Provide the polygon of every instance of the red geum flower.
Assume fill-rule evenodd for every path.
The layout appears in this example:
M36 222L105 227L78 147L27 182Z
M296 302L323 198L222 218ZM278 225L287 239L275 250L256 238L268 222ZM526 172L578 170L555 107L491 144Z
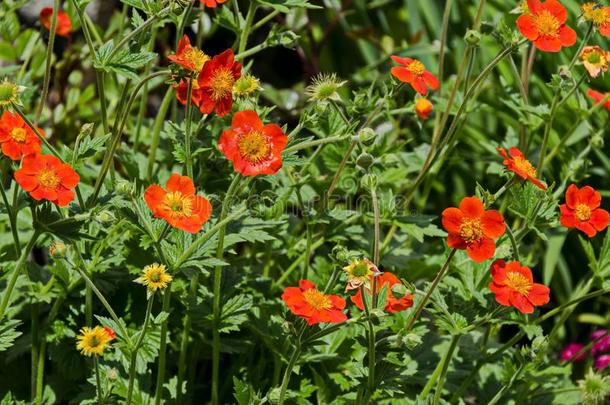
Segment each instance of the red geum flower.
M42 155L28 155L23 159L21 168L14 173L14 177L17 182L25 191L29 192L30 196L38 201L44 199L52 202L61 207L66 206L74 199L74 192L71 190L76 187L80 180L79 176L69 164L62 163L60 159L51 155Z
M393 55L390 57L402 66L392 67L391 72L392 75L402 82L410 84L414 90L423 95L427 95L427 89L436 90L440 84L436 76L435 76L425 68L424 64L418 60L410 58L405 58Z
M196 47L192 47L188 36L184 35L179 42L178 48L176 54L168 56L168 59L181 66L185 69L197 73L199 73L209 58L205 53Z
M433 105L428 99L424 98L417 98L415 101L414 109L416 113L421 120L426 120L430 117L429 116L433 109Z
M216 6L224 3L228 0L200 0L200 3L207 7L212 8L218 7Z
M495 239L499 238L505 231L506 227L502 214L495 210L485 210L483 203L478 197L464 197L460 203L459 208L452 207L444 210L442 214L442 224L449 234L447 241L449 247L459 249L466 250L468 256L476 262L481 262L486 260L492 258L495 252Z
M534 283L532 273L530 269L516 261L505 263L504 260L498 259L492 264L491 269L492 281L488 287L495 295L495 299L500 305L507 306L513 306L522 313L533 313L534 307L544 305L549 302L549 288L541 284Z
M379 293L384 286L387 286L386 291L386 304L384 310L390 313L394 313L402 311L412 307L413 303L413 298L412 294L406 294L399 298L395 297L392 291L392 287L395 285L402 285L402 282L392 273L388 272L384 272L377 276L371 276L369 285L373 285L373 277L376 277L375 283L376 285L376 293ZM364 310L361 288L357 292L354 296L351 296L350 299L360 310ZM369 295L371 292L371 287L365 288L365 290Z
M25 122L19 115L5 111L0 118L0 141L2 152L12 160L19 160L24 156L33 154L37 154L41 152L41 141L31 128ZM39 133L44 136L44 132L38 128Z
M610 215L606 210L599 208L601 201L601 194L588 185L580 189L574 183L568 187L565 197L565 204L560 205L560 223L567 228L577 228L591 238L595 236L597 232L605 229L610 221Z
M610 94L606 93L606 94L601 93L592 89L589 89L587 93L588 96L594 100L595 104L598 104L604 101L604 107L610 111L610 98L607 98Z
M211 215L212 209L211 205L207 199L201 196L196 195L196 191L192 180L188 177L174 173L170 177L166 184L166 190L156 184L148 187L144 194L144 198L146 203L153 213L156 218L161 218L168 222L171 226L193 234L199 232L204 223L208 221Z
M198 89L200 96L198 107L203 114L209 114L214 111L220 116L225 116L231 111L233 99L233 88L235 81L241 77L242 64L234 61L234 55L232 49L228 49L218 55L214 56L211 60L205 63L198 77Z
M113 329L112 329L109 327L103 327L103 328L107 335L109 339L109 340L113 340L116 338L116 334Z
M224 131L219 139L218 146L220 150L227 158L233 162L234 170L245 176L254 176L262 174L275 174L282 167L282 158L281 154L287 143L287 137L279 126L275 124L264 125L256 112L252 110L236 112L232 119L232 128Z
M499 153L504 159L503 163L507 168L509 170L525 180L529 181L541 189L546 191L547 186L537 179L537 172L531 163L527 160L522 152L517 147L511 147L508 152L504 148L498 147L497 149Z
M528 10L516 20L517 26L522 35L534 43L535 47L542 51L549 52L559 52L562 47L568 47L574 45L576 41L576 32L565 24L568 16L567 11L559 1L555 0L548 0L543 3L539 0L527 0Z
M56 35L65 37L69 36L72 26L71 25L71 21L68 14L60 10L58 11L56 31ZM39 18L41 25L50 31L51 27L51 23L53 11L53 8L49 7L46 7L41 10Z
M586 353L581 353L579 356L578 354L584 347L584 345L577 343L570 343L561 351L560 358L563 361L571 361L578 362L584 360L586 357Z
M327 295L317 289L313 282L306 280L300 280L299 287L287 287L282 294L282 299L291 311L291 312L307 321L308 325L312 325L320 323L341 323L347 320L347 315L341 311L345 308L346 303L344 299L336 295Z

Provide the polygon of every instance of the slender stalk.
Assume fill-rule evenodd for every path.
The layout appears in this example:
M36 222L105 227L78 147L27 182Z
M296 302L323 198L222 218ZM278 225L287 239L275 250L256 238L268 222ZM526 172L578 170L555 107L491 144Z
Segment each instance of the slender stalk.
M250 0L248 9L245 20L244 26L241 31L239 42L238 53L241 53L245 51L253 20L257 6L257 2Z
M218 389L219 383L220 347L220 316L221 314L220 301L222 274L222 266L216 266L214 272L213 297L213 316L214 322L212 338L212 392L211 396L213 405L219 405ZM241 180L241 176L238 173L233 179L226 194L223 202L219 222L226 218L234 196L235 195ZM226 225L220 228L218 234L218 241L216 257L222 261L224 249L224 242Z
M419 395L419 399L425 402L433 387L436 385L436 389L433 403L438 403L444 382L444 378L446 374L450 361L457 346L457 344L461 335L453 335L449 346L446 352L444 353L439 362Z
M46 103L50 82L51 69L52 67L53 50L56 33L60 1L58 0L54 0L49 35L49 41L47 47L45 70L41 99L37 109L35 122L37 127L40 120L44 106Z
M151 181L155 161L157 148L159 143L161 130L162 130L165 118L173 97L174 89L169 87L162 101L153 126L153 131L151 144L148 157L147 170L147 179Z
M142 345L148 326L152 311L152 308L154 300L154 294L148 298L148 302L143 325L142 330L131 352L131 358L129 370L129 375L128 388L126 400L126 404L130 405L132 401L133 390L136 372L137 356L139 350Z
M506 391L507 391L512 387L514 383L519 377L522 373L524 369L525 364L521 364L514 374L512 376L508 383L502 386L502 387L492 399L490 400L489 405L494 405L498 403Z
M61 156L45 137L41 134L37 125L32 122L18 105L14 103L10 104L14 110L25 122L35 134L44 144L48 148L52 154L64 162Z
M2 180L0 178L0 194L4 203L9 219L9 223L11 230L13 238L15 251L17 258L21 253L21 247L17 228L16 221L16 213L9 203L8 199L5 192L3 185L1 183Z
M100 378L99 361L97 355L95 355L94 358L95 373L96 383L96 394L98 405L103 405L101 382Z
M128 343L131 347L132 343L127 331L118 317L104 296L95 285L83 269L80 268L80 266L73 265L73 266L84 280L85 280L86 284L90 286L92 290L98 298L107 311L113 320L119 327L124 338Z
M252 26L252 31L254 31L260 28L265 25L265 24L276 16L281 12L275 8L271 13L264 17Z
M445 7L442 19L442 23L440 43L439 54L438 58L439 62L439 69L438 71L439 85L438 91L441 95L444 70L444 65L445 57L444 59L446 45L446 41L450 16L453 3L453 0L446 0Z
M379 204L376 191L374 187L371 190L371 194L373 210L374 214L374 232L373 255L373 261L378 267L380 263L380 223L381 217L380 215Z
M301 348L299 342L292 353L290 358L286 369L284 373L280 390L278 405L283 405L285 400L286 391L291 377L292 371L300 355Z
M374 325L371 318L371 313L368 305L366 296L367 294L363 284L360 288L364 310L367 318L367 338L368 346L367 355L368 359L367 382L367 389L365 394L363 397L363 404L369 403L368 402L375 390L375 369L376 361L375 343L376 339L375 334ZM373 294L375 289L375 284L371 288ZM374 306L374 301L372 298L371 302Z
M40 346L38 354L38 363L36 377L36 397L35 405L42 405L43 393L44 373L46 350L47 345L45 337L40 340Z
M456 249L452 249L441 268L434 279L431 285L422 299L418 304L414 311L409 323L406 328L406 331L410 331L419 317L423 309L430 297L432 293L444 276L449 267L451 260L456 253Z
M104 72L95 68L96 76L96 84L100 105L100 109L103 131L104 129L104 134L108 134L110 131L107 116L107 107L104 86ZM92 59L95 55L95 46L92 39L90 29L83 11L77 4L75 0L70 0L77 13L85 39L89 48L90 55Z
M162 322L161 329L161 334L159 350L158 366L156 384L154 401L154 405L159 405L161 402L163 394L163 387L165 376L167 344L168 317ZM162 308L162 312L169 312L171 299L171 289L168 287L164 293Z
M187 95L185 118L185 124L186 128L185 135L185 159L186 173L189 178L193 179L193 166L191 152L191 133L192 111L193 111L192 104L193 77L191 76L189 80Z
M10 278L7 286L3 294L2 299L0 302L0 321L4 320L5 313L10 302L10 299L15 286L19 275L25 266L26 261L30 253L34 247L40 235L39 231L35 230L30 240L21 254Z
M310 148L310 147L322 145L330 143L334 143L348 138L351 136L341 135L331 137L318 139L307 142L303 142L284 149L283 155L286 155L295 152L299 150ZM354 146L355 148L355 141Z

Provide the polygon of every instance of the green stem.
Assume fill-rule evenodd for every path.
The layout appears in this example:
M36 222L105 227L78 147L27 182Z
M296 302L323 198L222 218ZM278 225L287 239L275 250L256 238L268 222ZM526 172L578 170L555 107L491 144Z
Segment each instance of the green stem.
M169 317L168 317L162 322L161 329L161 334L159 350L158 366L156 384L154 401L154 405L159 405L161 402L163 394L163 388L166 364L167 340L168 321ZM171 299L171 291L168 287L164 293L162 308L162 312L169 312Z
M99 361L97 355L95 355L94 358L95 373L96 383L96 394L98 405L103 405L101 382L100 378Z
M283 405L285 400L286 391L291 377L292 371L300 355L301 350L300 343L298 343L292 354L290 358L286 369L284 373L280 390L278 405Z
M376 266L380 266L380 223L381 219L378 200L376 191L374 187L370 189L371 191L372 204L374 216L374 232L373 255L373 260Z
M360 288L364 310L367 317L367 338L368 346L367 355L368 359L367 382L367 388L366 393L363 397L364 404L366 404L372 396L375 390L375 367L376 363L375 356L376 358L375 343L376 339L375 334L374 325L371 318L371 313L367 301L367 294L364 284ZM371 288L373 294L376 286L373 284ZM371 302L374 308L374 300L371 298ZM375 278L373 278L374 282Z
M193 86L193 79L192 75L189 79L186 104L185 121L186 130L185 133L185 157L186 173L189 178L193 179L193 166L191 152L191 133L192 111L192 99L191 101Z
M39 123L48 93L49 88L53 54L53 50L56 33L60 1L58 0L54 0L53 7L53 11L51 19L51 25L49 33L49 41L47 47L45 70L41 99L37 109L35 121L37 125Z
M159 108L153 127L153 131L151 145L150 147L147 165L147 179L150 181L152 177L155 160L161 132L167 112L173 98L174 89L170 87L167 91Z
M525 364L520 364L519 368L516 371L512 376L508 383L502 386L502 387L497 393L491 400L488 405L494 405L498 403L506 391L509 390L517 379L522 373L524 369Z
M5 205L6 210L9 218L9 222L13 238L16 256L18 258L21 252L21 247L17 228L16 221L16 213L10 205L3 186L1 183L3 179L0 179L0 194Z
M212 404L217 405L219 404L218 390L219 382L220 348L220 318L221 314L220 301L222 274L222 266L216 266L214 272L213 297L213 314L212 355ZM241 180L241 176L237 173L233 179L226 194L223 202L219 221L226 219L228 212ZM223 260L224 245L224 241L226 229L226 225L220 228L218 234L218 242L216 256L219 260Z
M410 320L406 328L407 332L411 330L418 319L423 309L430 297L432 293L444 276L449 267L451 260L456 253L456 249L452 249L441 268L437 274L428 290L427 290L425 295L416 307Z
M429 378L426 384L419 395L419 399L424 402L425 402L435 384L436 385L436 389L433 403L438 403L438 401L442 392L442 388L444 384L444 379L451 359L461 336L462 335L453 335L449 346L446 352L444 353L437 366Z
M245 51L253 20L257 6L257 2L250 0L248 9L245 20L244 26L241 32L240 38L239 42L238 53L242 53Z
M30 253L34 247L40 235L39 231L35 230L30 240L22 252L10 278L7 286L3 294L2 299L0 303L0 321L4 320L5 313L10 302L10 299L15 286L19 275L24 267L27 259Z
M45 365L46 348L47 344L45 338L42 338L40 342L40 346L38 354L38 363L36 377L36 405L41 405L43 397L44 369Z
M287 148L283 150L283 155L287 155L296 151L309 148L313 146L324 145L324 144L333 143L349 138L351 136L341 135L329 137L327 138L323 138L297 144ZM354 147L356 142L354 141Z
M260 28L265 25L265 24L276 16L281 12L275 8L273 11L253 25L252 30L250 31L254 31Z
M154 294L148 298L148 303L147 307L143 326L140 334L132 350L131 354L131 358L129 370L129 375L128 388L126 402L127 405L131 405L135 378L136 373L137 355L139 350L142 345L148 326L151 315L154 298Z

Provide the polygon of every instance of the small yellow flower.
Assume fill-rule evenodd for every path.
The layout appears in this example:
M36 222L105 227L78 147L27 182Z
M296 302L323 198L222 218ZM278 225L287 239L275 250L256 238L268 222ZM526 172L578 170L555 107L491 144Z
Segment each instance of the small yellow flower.
M598 77L600 73L608 71L608 65L610 58L610 53L604 50L598 46L585 46L583 50L580 55L580 59L582 60L584 66L592 78Z
M19 95L20 87L6 79L0 83L0 107L4 107L9 105L13 103L19 103Z
M238 79L234 84L233 91L235 95L240 96L247 96L256 91L261 90L259 79L254 76L250 74L245 74Z
M107 345L114 337L114 333L109 332L107 329L96 325L94 328L84 327L80 330L80 334L77 338L77 349L81 351L81 353L87 356L97 355L96 356L102 355Z
M347 273L348 277L348 282L346 286L346 291L347 291L359 288L360 286L369 281L370 277L380 272L378 269L370 260L366 259L359 259L353 261L347 266L342 269Z
M172 281L172 277L168 274L164 265L154 263L144 267L143 271L141 276L134 281L138 283L146 286L149 292L154 292L158 290L162 290L166 288L168 284Z

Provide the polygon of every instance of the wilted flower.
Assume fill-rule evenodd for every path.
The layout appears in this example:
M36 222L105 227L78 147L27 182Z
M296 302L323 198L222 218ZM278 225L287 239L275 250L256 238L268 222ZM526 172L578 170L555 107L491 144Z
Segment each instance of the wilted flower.
M591 77L598 77L600 73L608 71L608 63L610 59L610 53L604 50L598 46L585 46L583 50L580 55L580 59L581 59L585 68L588 72Z
M562 225L568 228L576 228L582 231L590 238L594 237L597 232L605 229L610 221L610 215L606 210L599 208L601 203L601 194L588 185L580 189L574 183L568 187L565 197L565 204L560 205L560 221Z
M298 287L287 287L282 294L282 299L294 314L306 320L309 326L320 323L341 323L347 320L347 315L341 311L345 308L346 303L344 299L338 296L325 294L317 289L313 282L306 280L301 280Z
M84 327L80 330L80 334L77 338L77 349L81 351L81 353L87 356L97 355L96 356L102 355L108 343L114 339L116 335L112 329L105 327L95 326L94 328Z
M134 280L135 282L146 286L149 293L153 293L159 290L164 290L167 286L172 280L172 276L168 274L164 265L155 263L144 267L141 276Z
M241 97L247 96L256 91L261 90L259 79L252 75L248 73L240 77L235 83L233 89L234 94Z
M324 73L320 73L312 79L311 84L305 89L305 93L309 98L309 100L313 101L340 100L338 89L346 84L346 81L340 81L337 77L335 73L330 74Z
M67 251L67 247L64 242L59 241L55 241L50 245L49 249L49 253L52 258L57 259L65 257L66 251Z
M347 273L348 279L345 291L357 289L362 285L369 280L370 277L379 274L378 268L369 260L365 258L363 259L353 260L349 265L344 267L343 270Z
M595 2L587 2L580 7L583 13L583 19L594 24L594 26L598 29L599 33L605 36L610 36L610 7L599 4Z
M5 107L13 103L19 103L19 97L20 87L4 78L4 80L0 83L0 107Z

